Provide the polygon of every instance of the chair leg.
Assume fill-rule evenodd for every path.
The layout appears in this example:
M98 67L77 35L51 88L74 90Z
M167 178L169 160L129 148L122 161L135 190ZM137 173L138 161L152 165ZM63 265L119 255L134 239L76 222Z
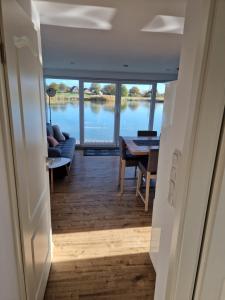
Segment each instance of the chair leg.
M137 166L135 166L135 170L134 175L135 179L137 176Z
M136 197L138 197L140 190L142 179L142 173L139 169L138 172L137 184L136 189Z
M120 182L120 190L121 196L124 192L124 184L125 172L126 162L125 160L121 160L121 167Z
M147 172L146 182L146 186L145 201L145 210L147 213L148 209L149 196L150 186L150 179L151 177L149 172Z

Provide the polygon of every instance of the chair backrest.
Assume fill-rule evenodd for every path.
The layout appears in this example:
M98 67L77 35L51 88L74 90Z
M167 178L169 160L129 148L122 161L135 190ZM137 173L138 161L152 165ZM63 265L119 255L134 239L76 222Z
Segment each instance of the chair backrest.
M140 130L137 132L137 136L140 137L153 137L157 136L157 131L149 130Z
M151 149L149 152L148 158L148 162L147 171L154 174L155 173L157 173L158 161L159 149Z
M126 159L126 145L124 141L123 137L120 136L119 138L119 142L120 156L122 159Z

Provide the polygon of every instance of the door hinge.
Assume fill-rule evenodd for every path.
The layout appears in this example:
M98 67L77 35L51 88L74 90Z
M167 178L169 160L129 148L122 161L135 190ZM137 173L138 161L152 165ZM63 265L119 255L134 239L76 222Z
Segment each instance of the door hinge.
M2 43L0 43L0 55L1 63L4 64L5 64L6 61L5 52L4 44Z

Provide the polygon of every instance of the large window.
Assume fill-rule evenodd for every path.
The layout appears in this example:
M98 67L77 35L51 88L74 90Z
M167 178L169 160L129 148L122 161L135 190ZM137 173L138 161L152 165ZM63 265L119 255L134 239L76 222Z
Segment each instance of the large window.
M57 124L61 127L62 131L68 132L71 136L76 138L77 143L86 144L94 144L103 145L108 144L117 145L119 135L128 136L136 136L138 130L147 130L151 129L156 130L159 136L161 128L166 83L152 83L147 84L143 83L109 82L88 81L80 80L46 78L45 83L46 87L53 87L56 91L56 95L50 99L50 108L49 105L49 99L46 94L46 102L48 121L50 121L50 111L52 124Z
M50 99L50 108L49 105L49 99L46 94L46 101L48 110L47 112L48 120L49 122L51 113L51 118L52 124L56 124L60 126L61 130L67 132L72 136L76 138L79 144L80 137L79 114L79 80L55 79L49 78L45 81L46 87L53 87L56 91L56 96Z
M150 110L150 104L152 92L152 85L140 84L121 84L121 95L120 118L120 135L127 136L135 136L138 130L148 130L149 126Z
M115 102L116 84L110 83L84 82L84 143L114 143L114 122L115 118L114 114L115 110Z

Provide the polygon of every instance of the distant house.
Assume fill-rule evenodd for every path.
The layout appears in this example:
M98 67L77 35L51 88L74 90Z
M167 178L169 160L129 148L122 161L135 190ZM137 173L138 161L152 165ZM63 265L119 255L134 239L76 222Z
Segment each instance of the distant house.
M85 88L84 88L84 93L87 94L91 94L93 93L89 90L91 89Z
M79 88L76 86L74 86L70 88L70 92L73 93L79 93Z

